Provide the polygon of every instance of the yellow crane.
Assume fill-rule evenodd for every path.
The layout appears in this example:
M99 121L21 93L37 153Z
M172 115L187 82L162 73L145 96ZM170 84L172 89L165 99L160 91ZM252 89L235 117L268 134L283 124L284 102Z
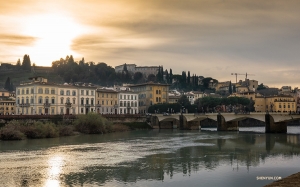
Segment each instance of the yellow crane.
M237 75L246 75L246 80L247 78L247 76L250 75L255 75L253 74L246 74L248 73L244 74L236 73L231 73L231 75L235 75L236 77L236 84L237 82Z

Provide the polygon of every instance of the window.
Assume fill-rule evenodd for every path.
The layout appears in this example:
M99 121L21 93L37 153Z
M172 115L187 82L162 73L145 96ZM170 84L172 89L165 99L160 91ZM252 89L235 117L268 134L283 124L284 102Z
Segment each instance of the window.
M38 99L38 103L41 104L42 104L42 97L39 97Z
M66 96L67 94L69 97L70 93L70 90L67 90L66 92Z
M84 95L84 90L81 90L81 95Z
M49 102L49 98L47 96L45 99L45 103L48 104Z
M20 90L18 88L17 93L19 96L20 94Z
M86 90L86 95L89 95L89 90Z
M51 103L54 104L55 104L55 99L53 98L51 98Z
M24 94L24 89L22 89L22 94Z
M29 89L26 89L26 94L29 94Z
M34 89L32 88L31 90L31 94L34 94Z
M131 100L133 100L133 95L131 95Z
M76 99L74 97L73 100L73 104L75 104Z
M64 95L64 90L60 90L60 95Z
M94 95L94 91L91 91L91 95L93 96Z
M38 91L39 94L43 94L43 89L41 88L39 88Z
M29 98L27 96L26 98L26 102L28 105L29 101Z
M60 114L64 114L64 108L62 106L60 109Z
M91 99L91 105L94 105L94 101L95 100Z
M150 98L152 98L152 94L150 94Z
M76 96L76 91L72 91L72 96Z
M55 94L55 90L53 89L51 89L51 94Z
M46 88L45 90L45 94L49 94L49 88Z
M122 99L122 95L120 95L120 99Z
M89 100L90 99L86 98L86 104L89 104Z
M66 103L70 103L70 99L68 97L66 100Z
M83 108L81 108L81 113L83 113Z
M31 98L31 104L35 103L34 102L34 100L32 96Z
M81 99L81 105L85 104L84 103L84 99L82 97Z
M61 98L61 104L64 104L64 98Z
M51 114L54 114L54 108L51 108Z

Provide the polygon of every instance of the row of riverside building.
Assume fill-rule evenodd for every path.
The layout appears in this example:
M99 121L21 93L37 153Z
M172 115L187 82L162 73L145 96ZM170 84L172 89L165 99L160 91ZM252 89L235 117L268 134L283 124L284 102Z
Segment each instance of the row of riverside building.
M16 107L15 114L29 115L42 114L48 115L67 114L85 114L89 112L95 112L103 114L134 114L145 113L151 105L159 103L168 103L168 93L169 85L167 84L151 83L153 82L135 85L130 85L125 89L120 88L114 89L98 88L91 84L80 83L68 84L69 83L59 84L49 83L44 77L32 77L29 82L25 82L16 87Z
M143 114L148 112L148 108L152 105L160 103L177 103L182 94L186 95L192 105L196 100L203 97L222 97L214 92L210 94L197 91L193 91L185 93L174 90L169 90L169 85L149 82L144 84L128 85L124 87L104 88L100 88L93 85L84 83L60 84L51 83L42 77L31 77L29 82L24 82L15 88L17 92L11 93L0 88L0 115L5 115L18 114L27 115L44 114L48 115L67 114L85 114L89 112L94 112L102 114ZM229 96L245 97L254 101L254 107L256 112L300 112L300 90L293 90L283 87L280 92L276 91L270 95L262 95L256 91L257 86L257 82L250 80L256 84L252 84L247 83L243 89L237 89L237 91ZM217 86L229 86L221 82Z

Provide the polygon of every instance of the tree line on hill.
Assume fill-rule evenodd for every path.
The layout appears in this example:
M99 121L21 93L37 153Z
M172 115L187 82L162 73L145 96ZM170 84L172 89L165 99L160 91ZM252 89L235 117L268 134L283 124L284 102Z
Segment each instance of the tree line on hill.
M65 82L85 82L92 83L104 86L120 85L123 83L127 83L138 84L152 81L153 82L161 83L170 84L172 88L187 90L202 90L209 89L210 82L217 83L217 80L209 77L202 79L202 84L200 85L198 81L199 77L195 75L190 75L189 71L187 75L185 71L182 72L182 75L173 75L172 69L168 70L164 70L163 66L159 66L158 70L157 75L151 74L146 77L140 72L131 73L128 69L125 63L121 72L115 72L115 69L103 62L98 63L92 62L85 62L83 57L79 62L75 62L72 55L52 62L52 67L55 73L61 76Z

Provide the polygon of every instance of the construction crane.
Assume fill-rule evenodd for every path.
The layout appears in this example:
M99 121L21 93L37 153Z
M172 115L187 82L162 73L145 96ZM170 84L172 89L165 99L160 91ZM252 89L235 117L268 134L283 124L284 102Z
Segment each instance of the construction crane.
M244 74L236 73L231 73L231 75L235 75L236 77L236 84L237 82L237 75L246 75L246 80L247 78L247 76L250 75L255 75L253 74L246 74L248 73Z

